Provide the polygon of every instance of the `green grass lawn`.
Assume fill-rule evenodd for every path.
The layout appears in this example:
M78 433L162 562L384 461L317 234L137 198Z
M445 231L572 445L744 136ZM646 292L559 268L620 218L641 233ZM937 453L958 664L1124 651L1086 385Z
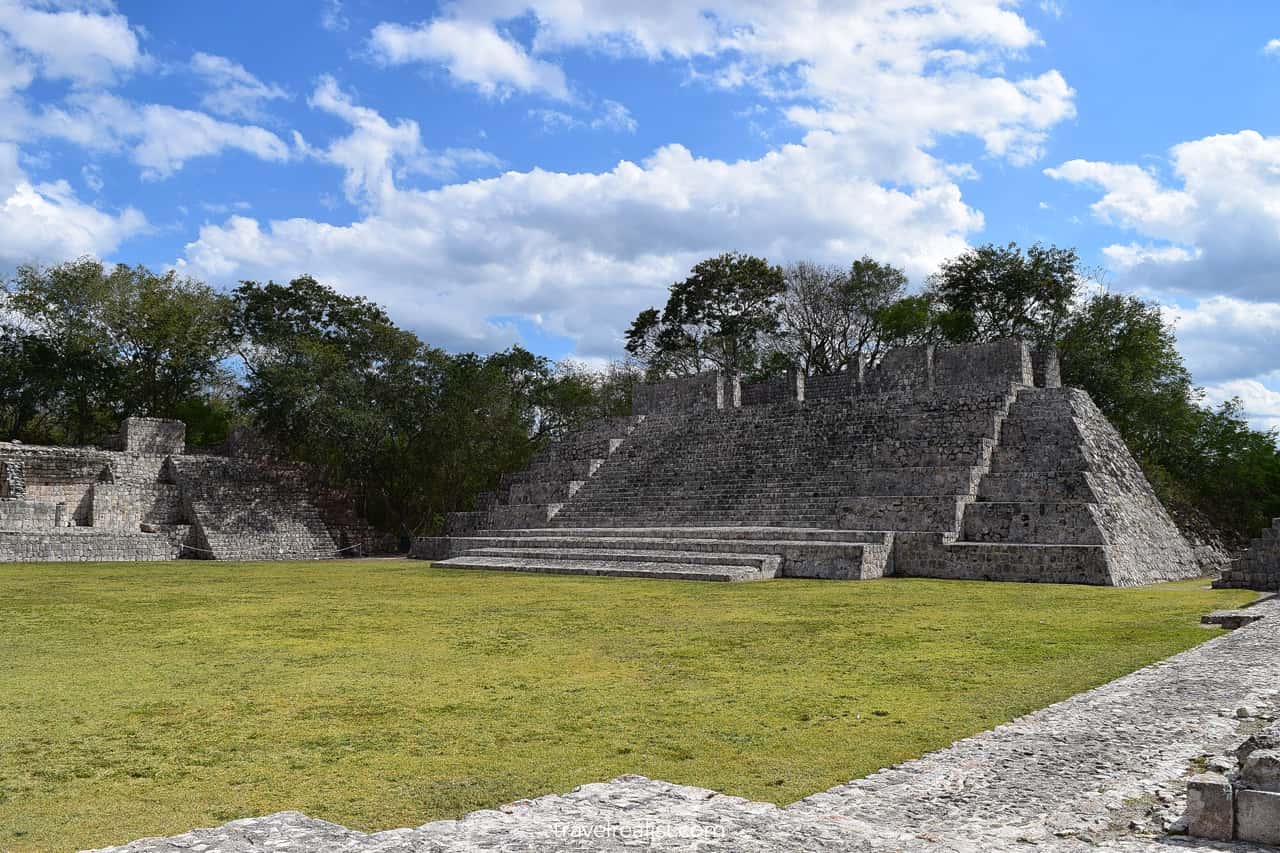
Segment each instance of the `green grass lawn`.
M0 565L0 851L61 850L110 844L290 808L367 830L413 825L626 773L639 773L781 804L951 742L1199 643L1215 634L1197 625L1202 612L1247 601L1251 592L1209 591L1194 582L1134 590L897 579L861 582L795 581L731 584L476 573L430 569L419 561Z

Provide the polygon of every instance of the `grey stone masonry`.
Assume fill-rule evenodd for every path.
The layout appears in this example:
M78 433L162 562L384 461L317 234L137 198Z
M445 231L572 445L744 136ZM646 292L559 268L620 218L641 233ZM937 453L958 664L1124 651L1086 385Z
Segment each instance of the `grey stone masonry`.
M179 556L221 559L303 559L366 553L377 538L355 515L351 499L323 486L307 468L259 457L245 458L185 453L185 425L179 422L130 417L107 443L117 449L47 447L0 441L0 469L7 484L0 499L0 561L91 561L175 559Z
M1236 840L1271 845L1280 845L1280 724L1273 724L1250 736L1235 752L1235 766L1223 773L1215 772L1196 775L1188 781L1186 823L1188 835L1220 841Z
M740 387L731 377L711 373L636 387L634 417L593 422L544 450L525 471L511 475L474 512L450 514L444 536L415 543L415 557L450 560L457 567L519 569L517 549L529 548L530 567L621 573L656 550L680 551L667 543L636 542L634 559L594 544L602 530L756 529L845 531L830 540L846 548L826 567L809 560L805 577L874 578L890 573L933 577L1128 585L1199 574L1190 551L1115 431L1083 392L1058 387L1055 353L1034 353L1020 340L947 348L924 346L892 350L866 369L801 381L798 376ZM512 531L538 531L562 531L556 546L573 566L552 563L545 543L499 541ZM631 539L678 540L704 537L636 532ZM793 576L780 546L769 546L781 562L773 577ZM890 543L885 557L866 543ZM850 570L855 553L869 563Z
M1273 520L1272 526L1251 542L1249 547L1235 563L1228 568L1213 584L1219 588L1245 588L1263 591L1280 591L1280 518Z

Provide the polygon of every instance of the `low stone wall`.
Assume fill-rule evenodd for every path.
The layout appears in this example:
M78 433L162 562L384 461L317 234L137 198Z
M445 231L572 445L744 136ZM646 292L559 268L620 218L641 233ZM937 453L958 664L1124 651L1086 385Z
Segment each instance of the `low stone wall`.
M125 533L117 531L103 531L81 528L73 528L43 533L34 532L0 531L0 562L155 561L178 559L182 551L181 537L186 531L175 531L170 534Z
M49 530L63 526L62 522L65 505L21 499L0 499L0 530Z
M664 412L691 412L723 409L726 404L726 379L719 371L708 371L696 375L637 385L633 390L633 414L642 415Z
M783 377L741 385L740 404L744 406L766 405L805 400L806 382L803 372L793 370Z
M1280 591L1280 518L1273 520L1273 525L1250 543L1249 547L1235 563L1227 569L1213 585L1217 588L1243 588L1264 591Z

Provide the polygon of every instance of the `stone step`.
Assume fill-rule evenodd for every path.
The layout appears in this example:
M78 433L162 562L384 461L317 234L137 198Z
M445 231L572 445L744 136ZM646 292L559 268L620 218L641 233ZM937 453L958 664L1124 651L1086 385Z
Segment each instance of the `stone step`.
M511 556L526 552L565 552L574 557L594 552L602 554L641 553L648 559L658 554L678 554L684 562L690 554L704 555L710 562L730 562L726 555L738 555L752 561L765 554L775 561L774 570L784 576L854 579L883 576L889 569L892 534L851 531L782 531L797 538L766 538L770 530L705 529L701 532L691 529L664 529L660 532L635 528L608 530L561 530L521 531L529 535L508 536L506 531L492 531L464 538L456 537L448 540L446 555L451 556L499 555ZM821 533L822 537L798 538L813 532ZM737 538L710 538L718 535Z
M577 559L545 559L530 560L518 557L467 557L463 556L433 563L437 567L575 575L728 582L766 580L773 576L764 571L736 565L702 565L673 562L609 562L591 558Z
M1035 500L1086 501L1094 500L1094 495L1084 471L1018 471L1014 472L989 472L982 477L978 489L978 501L1031 501ZM1002 453L998 448L995 455Z
M575 535L597 538L642 536L652 538L709 538L721 540L756 540L812 542L849 542L883 544L893 537L882 531L756 525L752 526L700 526L696 527L656 526L623 527L536 528L501 530L502 537L533 537Z
M487 547L469 548L459 555L466 558L511 557L525 559L535 562L546 559L559 560L597 560L610 563L627 562L655 563L660 562L675 562L688 565L732 566L752 568L761 571L767 570L776 574L780 560L779 556L760 553L629 547L636 540L610 540L615 547L574 547L535 543L535 540L519 540L520 547Z
M1007 543L956 542L938 550L935 556L912 559L909 572L911 576L956 579L1108 585L1112 583L1105 547L1097 545L1074 545Z
M959 529L962 509L970 496L964 495L895 495L897 496L847 497L840 500L836 508L840 525L851 528L893 531L941 531L954 532Z
M961 539L967 542L997 542L1072 545L1105 545L1106 541L1091 511L1091 504L1082 502L978 502L968 506L964 514Z

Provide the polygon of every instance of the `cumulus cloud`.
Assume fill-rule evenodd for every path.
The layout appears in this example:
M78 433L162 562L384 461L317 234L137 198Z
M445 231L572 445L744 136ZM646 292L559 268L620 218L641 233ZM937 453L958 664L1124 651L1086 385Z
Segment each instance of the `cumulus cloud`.
M1197 381L1216 386L1231 378L1259 376L1280 369L1276 354L1280 352L1280 301L1248 301L1223 295L1219 295L1196 301L1189 306L1171 306L1164 310L1176 329L1180 348Z
M308 102L312 107L339 117L352 126L351 134L333 141L324 150L310 150L311 154L344 170L344 191L349 201L376 206L392 201L396 193L396 177L416 173L439 177L451 177L464 168L497 167L501 162L490 153L468 148L449 148L442 151L431 151L424 145L417 122L405 119L389 122L375 110L359 105L329 76L323 76Z
M148 224L142 213L130 207L115 214L99 210L78 200L67 181L33 183L20 167L18 148L10 143L0 143L0 263L11 265L23 262L70 258L85 254L103 255L112 251L124 240L145 230Z
M1264 46L1263 51L1266 55L1274 56L1280 56L1280 38L1270 39Z
M1171 176L1167 180L1154 171L1134 165L1075 160L1045 171L1050 177L1102 190L1103 196L1091 206L1095 217L1100 221L1137 234L1151 242L1110 245L1104 252L1125 272L1126 284L1166 294L1199 294L1224 293L1247 299L1261 299L1275 294L1275 271L1280 264L1280 147L1280 137L1266 137L1251 129L1236 133L1211 136L1173 146L1169 159Z
M39 66L42 75L51 79L65 79L77 85L86 86L107 84L144 66L148 60L140 47L137 35L124 16L112 11L103 12L87 9L47 9L14 0L0 0L0 31L11 45Z
M386 62L421 62L445 66L453 77L489 93L538 92L567 100L570 91L562 70L547 57L571 49L690 62L694 77L719 87L750 90L770 99L790 102L789 118L806 128L845 131L896 142L898 152L930 147L941 135L962 134L980 137L989 155L1025 165L1041 156L1049 128L1074 115L1074 93L1057 70L1012 80L1003 76L1003 64L1038 43L1038 37L1005 0L961 0L929 5L900 0L800 0L782 5L768 0L703 0L693 3L664 0L642 3L613 0L460 0L435 19L412 26L386 22L375 27L370 41L374 53ZM514 20L531 21L536 25L529 51L502 34L501 26Z
M27 118L26 133L37 136L61 138L91 150L128 152L132 160L141 168L143 177L152 180L170 176L191 159L216 155L228 150L240 151L267 161L279 162L288 161L295 152L281 138L264 128L219 120L201 112L154 104L139 105L108 93L74 95L64 106L47 108L38 114Z
M201 100L201 106L218 115L251 119L262 119L264 107L269 101L288 98L288 93L278 85L265 83L237 63L225 57L201 52L197 52L191 59L191 70L208 85L208 90Z
M347 121L351 132L306 151L342 169L344 192L363 212L350 223L237 216L203 227L179 261L188 271L214 279L278 277L305 270L387 304L397 317L440 345L473 348L501 347L514 340L513 319L539 324L544 333L571 338L580 357L617 356L622 331L638 309L662 301L666 286L702 257L736 247L780 261L805 257L842 264L867 252L922 276L962 249L984 219L963 201L957 181L975 176L971 164L943 162L932 150L945 135L978 138L989 156L1020 164L1037 157L1051 127L1074 113L1074 93L1058 71L1013 76L1005 70L1038 43L1038 37L1004 0L959 0L927 6L901 0L777 4L763 0L677 2L462 0L421 24L381 23L370 34L369 49L382 63L431 65L488 96L536 95L563 102L528 114L554 126L631 132L635 120L625 108L569 81L557 61L570 50L680 63L708 85L745 90L788 117L801 137L758 158L729 162L670 144L601 172L564 173L535 169L421 189L410 178L449 153L428 150L415 121L385 117L325 77L308 103Z
M454 80L473 86L485 95L503 97L513 91L539 93L561 100L568 100L570 96L564 72L553 64L531 57L523 47L485 23L467 20L439 19L413 27L389 23L380 24L373 30L370 45L375 56L387 64L436 63L443 65Z
M866 252L904 265L920 276L940 259L964 249L965 235L982 226L982 216L964 204L954 184L905 190L854 176L837 135L815 130L800 144L788 145L757 160L733 162L698 157L681 145L666 145L641 162L623 161L607 172L567 174L534 169L422 191L401 186L397 164L420 154L420 136L413 122L390 122L325 80L312 99L316 107L341 116L352 125L352 133L330 145L323 156L344 168L346 191L366 204L367 216L347 226L297 219L262 222L241 215L203 228L185 252L184 267L212 279L276 276L306 269L347 290L366 294L388 305L399 318L442 346L491 348L512 342L509 317L537 318L547 332L575 339L581 356L616 356L622 329L638 309L661 299L665 287L700 257L731 248L746 248L779 261L804 256L842 262Z

